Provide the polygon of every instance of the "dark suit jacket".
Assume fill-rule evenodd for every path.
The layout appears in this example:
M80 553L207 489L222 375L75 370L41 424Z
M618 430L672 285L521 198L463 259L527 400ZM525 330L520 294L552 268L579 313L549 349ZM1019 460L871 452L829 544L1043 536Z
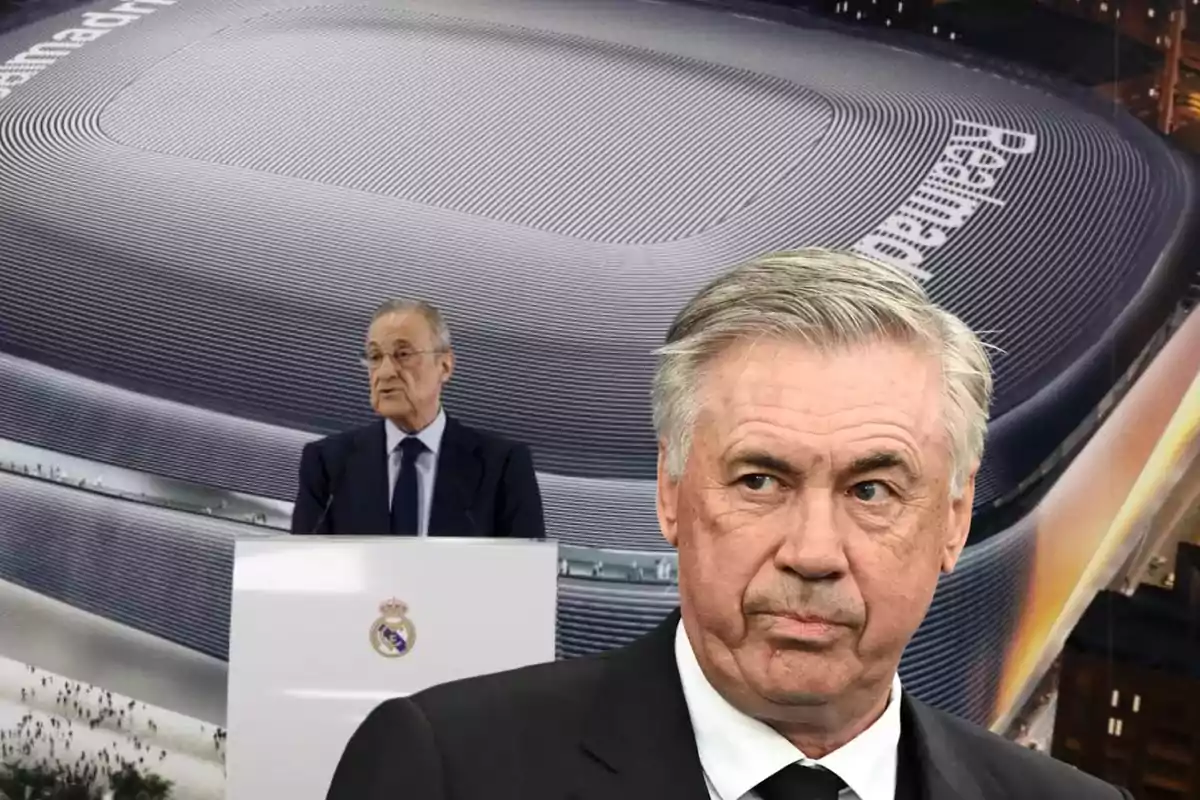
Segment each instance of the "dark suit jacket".
M446 684L407 698L387 701L373 711L352 737L337 768L326 800L709 800L673 653L677 611L659 628L631 646L604 655L542 665ZM1020 747L969 723L930 708L905 694L902 701L902 752L911 752L909 773L916 773L917 798L936 800L1132 800L1128 794L1045 755Z
M541 538L546 535L542 503L529 448L474 429L448 416L438 457L429 525L429 535L492 537ZM385 427L382 419L366 426L307 444L301 455L298 493L292 520L292 533L305 534L387 535L390 530L388 476ZM328 513L324 513L331 491L335 494Z

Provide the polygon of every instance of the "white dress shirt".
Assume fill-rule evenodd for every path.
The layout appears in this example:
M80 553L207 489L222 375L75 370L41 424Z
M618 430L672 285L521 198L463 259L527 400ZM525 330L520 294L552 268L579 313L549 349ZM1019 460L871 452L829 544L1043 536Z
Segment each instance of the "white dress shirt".
M414 434L409 434L399 428L390 420L385 421L386 443L388 459L389 493L389 512L402 462L402 455L398 448L403 439L414 436L424 444L426 451L417 456L416 465L418 481L418 535L423 537L428 535L433 493L436 477L438 456L446 424L446 414L440 408L437 416L427 427Z
M894 800L901 724L899 699L901 688L898 676L894 678L889 702L881 717L849 743L820 759L810 759L779 733L764 723L739 711L721 696L703 674L681 622L678 626L675 643L675 655L701 763L711 800L758 800L754 787L783 768L797 762L811 766L820 765L837 775L848 786L839 794L839 800Z

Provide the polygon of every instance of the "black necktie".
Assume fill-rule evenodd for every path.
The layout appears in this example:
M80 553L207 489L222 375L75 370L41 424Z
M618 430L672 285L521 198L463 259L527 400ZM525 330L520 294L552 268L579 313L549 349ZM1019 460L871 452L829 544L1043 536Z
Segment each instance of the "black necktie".
M760 783L755 790L761 800L837 800L840 790L847 785L833 773L823 768L806 766L798 763L786 767Z
M427 449L418 438L409 437L402 440L397 448L401 454L401 464L392 496L390 519L391 533L395 535L405 535L416 536L419 530L418 517L418 478L416 468L416 459Z

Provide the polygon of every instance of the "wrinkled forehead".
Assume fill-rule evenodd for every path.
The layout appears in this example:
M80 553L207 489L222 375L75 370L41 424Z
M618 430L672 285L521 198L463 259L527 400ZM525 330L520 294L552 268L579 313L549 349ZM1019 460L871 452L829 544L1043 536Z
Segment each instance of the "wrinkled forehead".
M428 347L434 338L432 328L423 314L417 310L406 310L386 313L371 323L366 334L365 342L366 346L391 346L401 342L423 348Z
M778 339L762 339L731 344L706 364L699 387L702 418L717 431L731 432L747 425L772 426L795 437L818 436L853 427L898 428L917 441L945 442L943 378L939 358L921 345L884 341L833 348L818 348L805 343Z

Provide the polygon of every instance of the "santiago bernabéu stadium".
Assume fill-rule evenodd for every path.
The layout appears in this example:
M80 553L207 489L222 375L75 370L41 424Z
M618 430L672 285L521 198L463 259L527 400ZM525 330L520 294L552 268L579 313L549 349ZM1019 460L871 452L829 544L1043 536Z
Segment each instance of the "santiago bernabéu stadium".
M104 0L0 34L0 463L0 579L206 656L226 659L233 538L286 526L301 445L369 417L357 348L371 307L395 294L428 297L448 314L460 362L446 404L463 420L531 444L552 533L563 545L558 644L562 658L612 647L651 627L675 604L672 555L658 534L653 505L655 454L648 399L654 351L684 300L718 272L763 251L806 246L848 247L901 264L997 347L997 393L971 543L960 569L947 578L901 669L907 686L928 701L981 722L990 715L1001 670L995 655L1009 636L1033 555L1029 514L1168 319L1194 270L1195 171L1147 127L1070 87L933 46L859 33L798 12L733 4L620 0L328 0ZM929 224L919 237L902 221L914 213Z

